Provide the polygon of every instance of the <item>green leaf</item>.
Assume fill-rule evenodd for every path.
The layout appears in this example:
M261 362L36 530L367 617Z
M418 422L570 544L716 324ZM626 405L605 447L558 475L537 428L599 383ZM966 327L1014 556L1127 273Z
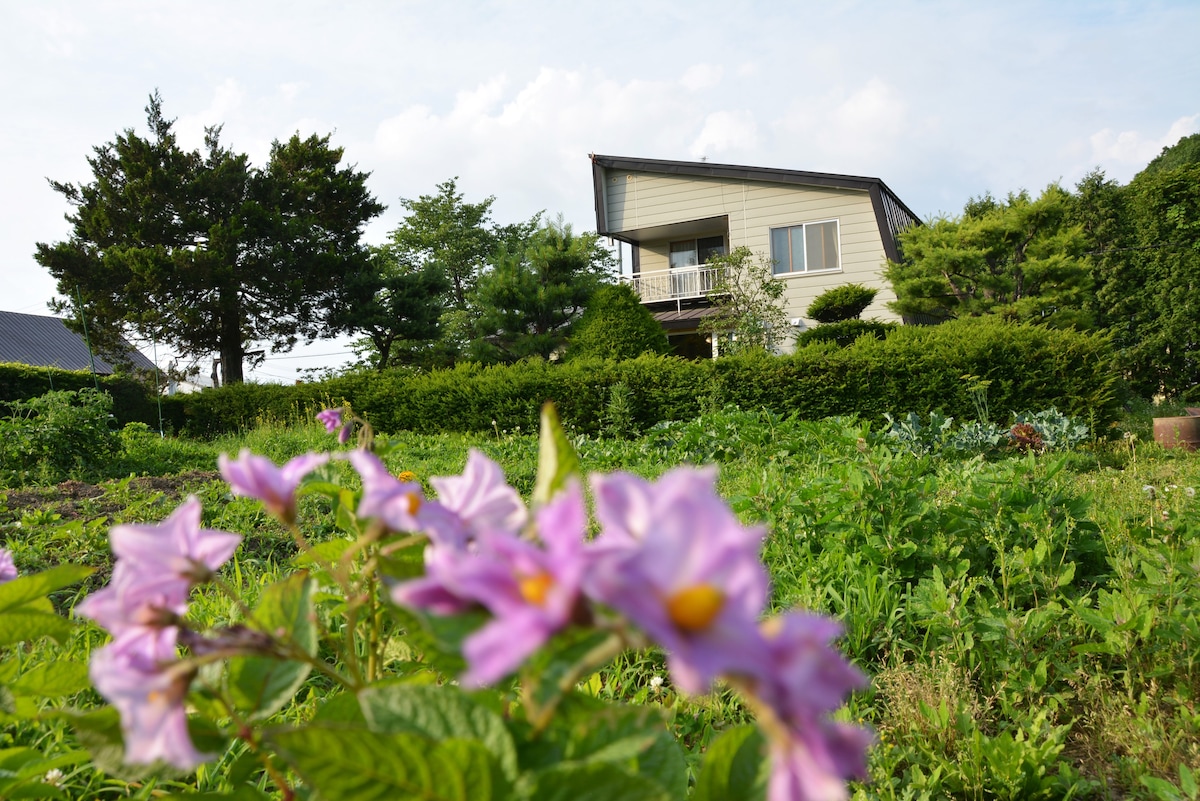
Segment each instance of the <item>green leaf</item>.
M454 739L474 740L483 744L493 755L509 780L515 780L517 773L517 757L515 744L503 720L499 715L476 702L456 687L406 684L388 684L369 687L358 693L359 705L371 731L386 733L412 732L422 734L435 740Z
M300 552L291 560L294 566L301 569L321 566L320 560L331 564L336 563L353 543L344 539L335 539L314 544L308 549Z
M581 472L580 460L561 425L556 409L550 401L542 407L537 478L532 497L533 506L541 506L547 503L560 491L564 489L569 479L579 476Z
M39 573L23 576L0 585L0 613L21 606L32 600L45 597L51 592L81 581L93 572L91 568L75 565L60 565Z
M89 687L88 666L86 662L65 660L43 664L22 674L19 679L11 684L12 690L25 695L34 695L47 698L57 698L73 694Z
M755 726L745 725L728 731L719 737L708 749L702 762L692 801L747 801L764 798L768 768L763 737Z
M317 709L312 718L314 722L330 724L344 724L356 728L363 728L367 725L357 697L351 692L341 692L331 697L326 697Z
M250 713L251 719L265 719L283 707L295 694L310 672L312 665L303 661L264 657L239 657L230 660L227 681L231 696L238 707ZM280 632L309 657L316 655L318 639L312 598L314 583L306 574L297 573L266 588L250 622L259 629L277 639Z
M32 609L28 606L9 610L0 615L0 646L11 645L20 642L28 642L44 637L51 637L60 642L64 641L73 628L73 623L52 612Z
M541 649L531 656L521 674L529 681L529 697L538 713L553 709L562 699L564 695L573 691L574 686L563 686L577 670L580 664L605 643L612 635L602 631L587 630L571 628L557 634Z
M559 766L534 774L535 785L530 797L530 801L614 801L675 801L682 796L672 796L657 783L643 776L629 773L610 763L597 762Z
M479 742L455 739L435 741L415 733L386 734L357 729L310 727L267 735L267 741L290 766L327 801L494 801L507 798L509 788L499 767L485 746Z

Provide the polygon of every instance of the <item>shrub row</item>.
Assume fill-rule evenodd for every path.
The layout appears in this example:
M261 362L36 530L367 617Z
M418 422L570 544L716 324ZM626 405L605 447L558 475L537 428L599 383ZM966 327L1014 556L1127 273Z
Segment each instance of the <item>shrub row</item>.
M863 338L844 348L814 344L788 356L749 355L699 362L649 355L626 361L582 360L563 364L529 361L507 366L460 365L453 369L421 374L406 371L355 374L305 386L241 385L168 399L168 416L176 430L203 437L250 426L263 417L287 419L346 401L380 430L457 431L532 430L543 402L554 400L565 423L584 433L601 431L613 385L621 384L629 390L634 425L642 430L660 421L691 419L705 406L732 404L811 419L855 413L871 419L910 412L925 414L936 409L960 419L973 418L975 408L965 375L991 381L986 399L997 418L1020 410L1054 408L1101 427L1114 420L1120 408L1109 343L1103 336L984 320L964 320L933 327L902 327L882 340Z
M150 386L128 376L100 376L96 378L88 371L75 371L3 362L0 366L0 416L7 416L13 413L12 402L24 401L41 396L52 391L74 391L97 388L113 397L113 415L121 425L130 422L143 422L157 429L158 419L157 405Z
M346 375L318 383L295 385L237 385L161 400L166 429L203 438L248 428L264 419L287 420L309 417L320 408L347 402L382 431L478 431L534 429L542 403L554 400L565 423L586 434L601 431L614 385L627 387L632 426L643 430L663 420L690 420L703 408L727 404L813 419L855 413L871 419L911 412L923 414L937 410L960 419L972 418L975 408L966 374L989 381L987 400L996 417L1020 410L1054 408L1091 423L1095 431L1115 419L1120 408L1109 343L1103 336L981 319L958 321L934 327L901 327L882 340L865 337L844 348L818 343L784 357L750 354L708 362L649 355L622 362L588 359L561 364L531 361L505 366L460 365L452 369L419 374L404 370ZM76 389L91 385L91 374L0 365L0 402L43 395L52 377L55 389ZM157 429L158 413L154 399L134 380L103 378L100 386L114 396L113 412L119 423L141 421Z

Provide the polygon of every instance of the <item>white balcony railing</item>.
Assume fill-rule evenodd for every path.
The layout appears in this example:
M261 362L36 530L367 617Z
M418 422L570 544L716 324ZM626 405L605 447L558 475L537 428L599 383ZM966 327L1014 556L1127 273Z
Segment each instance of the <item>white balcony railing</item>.
M714 291L719 285L724 268L699 267L701 268L681 270L667 270L622 277L622 281L630 283L643 302L678 300L703 297Z

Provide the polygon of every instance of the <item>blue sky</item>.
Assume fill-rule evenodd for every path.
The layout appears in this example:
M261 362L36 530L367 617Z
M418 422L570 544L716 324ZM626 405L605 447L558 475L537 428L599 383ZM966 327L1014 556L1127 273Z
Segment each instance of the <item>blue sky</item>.
M782 2L778 0L707 2L525 2L230 0L41 0L0 3L0 84L7 124L0 127L0 282L0 310L42 314L55 291L53 280L31 259L36 243L65 239L67 206L45 180L88 181L87 154L126 127L143 131L145 99L157 87L185 147L199 146L205 125L223 124L223 141L261 165L273 139L328 132L350 161L372 174L368 185L389 210L367 229L367 241L380 242L404 217L398 200L432 192L437 183L455 175L470 201L495 195L495 220L512 223L544 210L587 230L595 227L588 153L693 160L881 177L921 217L958 212L970 196L1073 183L1097 166L1124 183L1165 146L1200 129L1200 2L917 2ZM292 380L300 369L344 362L344 340L272 357L251 380Z

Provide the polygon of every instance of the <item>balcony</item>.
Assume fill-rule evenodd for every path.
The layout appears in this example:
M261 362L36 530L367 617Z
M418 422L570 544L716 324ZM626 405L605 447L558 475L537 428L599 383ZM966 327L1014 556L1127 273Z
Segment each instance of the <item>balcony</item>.
M630 284L644 303L657 303L667 301L680 301L706 297L720 288L725 268L715 267L697 267L692 268L641 273L633 276L622 276L621 280Z

